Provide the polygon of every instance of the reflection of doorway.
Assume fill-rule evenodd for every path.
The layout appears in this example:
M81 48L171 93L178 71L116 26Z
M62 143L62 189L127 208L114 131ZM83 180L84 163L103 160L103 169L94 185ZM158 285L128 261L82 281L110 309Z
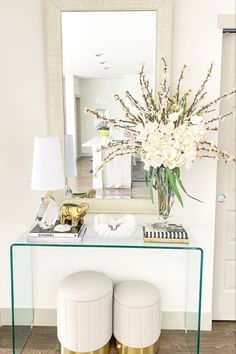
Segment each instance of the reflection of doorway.
M133 156L131 160L131 167L132 183L142 183L146 181L145 176L144 164L141 160L140 157L134 156Z
M80 98L79 96L75 96L75 141L76 153L76 157L77 159L82 156L81 136L81 119L80 102Z

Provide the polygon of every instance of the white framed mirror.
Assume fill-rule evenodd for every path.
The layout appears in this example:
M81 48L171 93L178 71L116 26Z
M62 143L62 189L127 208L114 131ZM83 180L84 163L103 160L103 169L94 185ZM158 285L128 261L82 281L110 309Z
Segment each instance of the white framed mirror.
M101 139L96 122L92 118L86 117L83 110L87 107L114 115L123 114L113 98L114 94L124 95L127 89L138 95L139 82L138 75L141 65L145 63L145 70L153 89L157 88L162 74L162 68L161 57L165 58L170 69L171 57L171 41L172 7L171 0L48 0L47 7L47 32L49 115L49 133L60 137L69 185L75 193L85 193L93 187L96 191L96 200L90 199L90 203L94 204L96 209L106 210L106 206L113 204L117 212L125 204L129 210L138 211L138 205L146 211L153 209L148 196L144 178L143 168L138 159L131 157L123 161L113 162L113 166L102 173L99 179L94 178L94 164L102 158L96 154L94 144L99 144ZM67 134L66 140L72 139L74 148L73 153L69 142L64 140ZM110 131L110 139L118 132Z

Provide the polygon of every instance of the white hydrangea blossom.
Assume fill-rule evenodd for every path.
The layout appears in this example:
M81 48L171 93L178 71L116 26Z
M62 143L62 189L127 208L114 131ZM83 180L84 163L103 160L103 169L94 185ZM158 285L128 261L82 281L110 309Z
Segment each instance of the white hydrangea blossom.
M172 169L185 165L189 169L197 156L197 146L202 137L205 133L205 130L202 117L195 116L189 117L189 121L185 122L177 127L176 128L174 122L179 118L179 112L177 113L172 113L169 123L165 124L163 122L159 123L155 121L146 123L144 127L140 124L136 126L136 140L140 142L143 150L142 156L147 172L151 167L156 168L163 166Z

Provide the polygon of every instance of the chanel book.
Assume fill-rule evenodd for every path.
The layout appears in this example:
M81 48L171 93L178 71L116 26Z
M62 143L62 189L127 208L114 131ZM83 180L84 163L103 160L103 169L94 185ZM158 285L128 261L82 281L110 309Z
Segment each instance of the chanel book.
M33 229L29 232L28 237L28 241L33 242L49 241L50 242L82 242L84 236L86 232L87 226L84 224L80 225L78 231L74 232L73 231L63 232L55 231L53 228L59 224L59 221L57 221L54 227L46 230L41 228L38 224L33 227Z
M143 226L143 230L144 242L149 242L170 243L175 243L188 244L189 240L187 232L183 227L182 225L170 224L166 225L160 224L148 224L150 225L145 225Z

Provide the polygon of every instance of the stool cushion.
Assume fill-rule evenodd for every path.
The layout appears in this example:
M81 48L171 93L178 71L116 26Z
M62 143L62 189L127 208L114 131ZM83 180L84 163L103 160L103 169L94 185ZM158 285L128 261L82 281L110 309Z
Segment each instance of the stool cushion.
M152 284L144 281L131 280L129 281L125 281L116 286L114 292L114 298L121 304L123 304L129 307L136 307L141 308L151 306L160 301L160 294L158 289Z
M112 296L113 292L112 281L103 274L98 272L86 271L72 274L63 279L59 285L57 304L57 320L58 338L62 346L67 349L74 352L90 352L101 348L110 340L112 333Z
M65 298L75 301L85 302L90 301L97 300L102 298L112 291L113 285L111 280L107 276L102 273L97 272L93 271L84 271L80 272L76 272L66 277L60 282L59 287L59 293Z
M121 343L132 348L144 348L153 345L159 338L161 330L161 307L160 294L157 288L149 282L132 280L123 282L116 286L114 290L114 337Z

